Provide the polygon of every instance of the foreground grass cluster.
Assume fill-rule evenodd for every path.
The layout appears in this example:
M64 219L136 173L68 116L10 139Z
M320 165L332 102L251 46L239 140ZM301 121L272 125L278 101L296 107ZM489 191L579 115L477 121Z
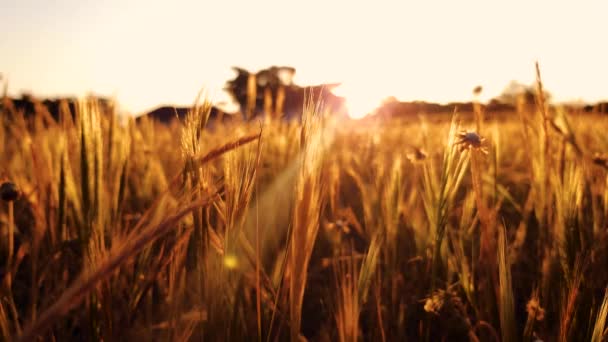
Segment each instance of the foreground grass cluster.
M171 340L298 341L303 339L323 341L434 341L438 340L503 341L603 341L606 337L608 266L608 159L608 117L578 115L547 107L539 97L538 105L499 119L484 120L481 110L475 111L476 120L412 118L411 122L339 122L310 102L300 123L271 121L206 128L208 104L195 105L185 121L169 127L147 121L119 123L114 113L101 113L95 102L83 101L74 117L66 112L57 123L42 114L27 120L5 106L0 127L0 171L4 185L0 213L0 335L2 340Z

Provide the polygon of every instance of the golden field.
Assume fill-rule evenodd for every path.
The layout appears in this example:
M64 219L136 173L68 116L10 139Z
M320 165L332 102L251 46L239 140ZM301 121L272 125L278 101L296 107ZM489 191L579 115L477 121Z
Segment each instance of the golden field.
M496 116L481 111L442 117L421 114L408 119L352 121L334 117L317 103L307 102L301 122L266 120L205 127L210 106L204 102L194 106L185 121L167 126L149 120L121 122L114 112L103 112L94 101L82 101L75 113L64 113L58 123L41 115L28 118L5 109L0 127L0 171L3 184L0 206L0 335L2 340L41 341L89 340L322 341L603 341L607 338L608 291L608 116L582 114L546 105L541 95L536 106Z

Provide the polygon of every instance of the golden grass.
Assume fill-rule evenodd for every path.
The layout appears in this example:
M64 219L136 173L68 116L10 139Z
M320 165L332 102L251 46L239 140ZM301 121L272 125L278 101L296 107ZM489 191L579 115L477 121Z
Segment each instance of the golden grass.
M548 106L540 95L537 108L525 107L500 119L476 106L471 120L420 116L418 120L344 122L325 114L320 104L308 101L301 123L276 120L284 99L264 96L269 118L261 122L206 126L211 105L197 101L185 121L166 126L147 120L121 124L115 114L103 112L92 100L83 101L74 114L65 107L58 123L43 115L26 119L4 100L0 130L0 177L19 186L19 198L0 206L0 253L8 261L0 263L0 335L2 340L110 340L136 338L140 340L339 340L343 341L438 340L599 340L606 339L608 260L608 172L603 157L608 151L608 117L584 115ZM462 130L480 135L486 142L470 141L465 149L457 141Z

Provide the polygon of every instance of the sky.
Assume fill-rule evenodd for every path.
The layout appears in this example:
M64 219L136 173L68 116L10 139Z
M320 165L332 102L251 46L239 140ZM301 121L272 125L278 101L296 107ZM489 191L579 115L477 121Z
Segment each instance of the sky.
M295 82L302 86L341 81L342 87L336 91L361 108L374 104L391 95L403 100L421 100L443 102L470 100L474 86L483 85L483 100L499 95L512 79L528 84L535 80L534 62L539 60L544 84L556 101L596 101L608 98L608 48L606 44L608 1L472 1L400 1L262 0L172 1L108 0L104 1L74 0L1 0L0 5L0 70L12 96L27 91L39 97L96 94L116 98L122 110L136 114L163 104L190 105L203 87L216 102L226 99L221 89L226 81L234 76L230 66L239 66L255 71L273 65L288 65L296 68Z

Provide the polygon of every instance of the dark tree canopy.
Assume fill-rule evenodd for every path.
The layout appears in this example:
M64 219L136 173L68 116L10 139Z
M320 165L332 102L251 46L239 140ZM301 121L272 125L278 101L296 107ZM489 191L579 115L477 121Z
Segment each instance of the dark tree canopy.
M240 106L240 110L243 115L247 114L248 107L253 107L250 116L264 115L271 108L275 115L287 118L297 117L301 114L304 102L307 96L312 96L313 101L322 101L325 107L335 112L340 112L343 106L344 99L335 95L330 91L339 84L325 84L308 87L303 87L293 83L293 79L296 69L288 66L272 66L254 73L239 67L232 67L236 74L235 78L226 82L225 89L235 102ZM255 98L251 100L250 96Z
M537 90L535 84L530 85L526 85L517 81L511 81L505 88L501 94L495 99L501 103L516 106L520 101L526 104L534 104ZM551 94L544 89L544 98L548 100L551 98Z

